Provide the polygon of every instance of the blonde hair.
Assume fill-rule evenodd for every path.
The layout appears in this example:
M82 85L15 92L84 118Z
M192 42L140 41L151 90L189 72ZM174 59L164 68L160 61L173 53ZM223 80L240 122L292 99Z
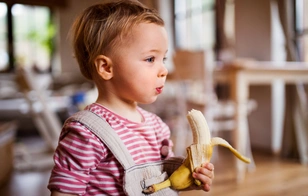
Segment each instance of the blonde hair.
M93 71L95 70L94 61L97 56L102 54L106 55L114 47L120 44L121 39L128 35L133 26L144 22L157 24L163 26L164 22L155 10L146 7L138 1L128 0L121 0L123 1L118 1L94 5L84 10L82 14L76 19L72 27L72 32L73 37L72 44L73 42L74 55L78 62L81 73L89 80L93 80Z

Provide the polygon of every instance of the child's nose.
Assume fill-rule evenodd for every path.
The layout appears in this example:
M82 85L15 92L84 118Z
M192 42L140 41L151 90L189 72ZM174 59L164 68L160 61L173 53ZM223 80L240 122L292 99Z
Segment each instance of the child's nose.
M162 68L159 73L158 76L161 77L166 77L168 75L168 71L166 67L164 66L162 66Z

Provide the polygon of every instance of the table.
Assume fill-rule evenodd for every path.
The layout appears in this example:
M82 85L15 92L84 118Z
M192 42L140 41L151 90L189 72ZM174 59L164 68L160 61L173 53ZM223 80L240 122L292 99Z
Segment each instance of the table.
M236 122L236 128L234 137L235 141L234 147L241 152L245 152L246 146L248 144L246 138L249 133L248 128L247 110L246 106L249 96L249 89L251 85L267 84L272 85L276 80L280 80L287 84L308 83L308 63L296 62L264 62L247 60L245 61L238 61L230 63L216 69L214 73L214 81L223 83L227 82L230 86L230 96L236 104L236 114L235 118ZM275 153L279 153L281 148L282 138L282 130L273 129L272 134L272 151ZM246 167L243 162L237 161L237 169L239 174L238 181L242 181L246 171ZM273 125L277 125L277 123L273 121ZM272 115L284 115L282 114L274 114Z

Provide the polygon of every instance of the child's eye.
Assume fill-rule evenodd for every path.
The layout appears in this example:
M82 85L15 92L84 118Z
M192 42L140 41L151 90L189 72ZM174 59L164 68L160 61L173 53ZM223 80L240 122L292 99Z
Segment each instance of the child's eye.
M155 57L154 59L154 57L149 57L151 58L147 58L146 61L149 62L154 62Z
M167 60L167 57L164 57L163 60L164 65Z

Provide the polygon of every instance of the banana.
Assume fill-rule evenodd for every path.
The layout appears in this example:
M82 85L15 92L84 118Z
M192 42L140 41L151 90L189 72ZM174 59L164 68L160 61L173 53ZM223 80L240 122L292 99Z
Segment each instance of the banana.
M189 187L193 184L195 179L194 179L191 174L190 164L190 160L186 158L183 163L178 169L174 171L168 179L160 183L150 186L143 190L143 193L148 194L150 194L158 191L165 188L170 187L173 189L177 190L181 190Z
M143 193L150 194L158 191L165 188L170 187L176 190L182 190L187 188L194 184L201 185L200 181L193 178L192 174L196 168L201 166L204 163L209 162L212 156L213 147L217 145L221 145L225 147L230 149L233 154L242 161L246 163L250 163L250 159L243 156L235 149L225 140L221 138L217 137L211 138L210 130L207 124L206 120L201 112L193 109L187 114L187 118L191 128L193 135L193 142L187 149L187 156L182 165L178 169L174 171L168 179L160 183L152 185L143 190Z
M215 137L211 138L211 134L209 128L205 119L203 115L200 111L192 109L188 114L187 118L193 133L193 144L187 148L188 159L190 159L190 163L191 171L194 171L198 167L199 167L204 163L209 162L212 156L213 147L217 145L221 145L228 148L234 155L242 161L246 163L250 163L250 159L243 156L235 149L225 140L219 137ZM202 183L198 180L194 180L196 185L200 185Z

